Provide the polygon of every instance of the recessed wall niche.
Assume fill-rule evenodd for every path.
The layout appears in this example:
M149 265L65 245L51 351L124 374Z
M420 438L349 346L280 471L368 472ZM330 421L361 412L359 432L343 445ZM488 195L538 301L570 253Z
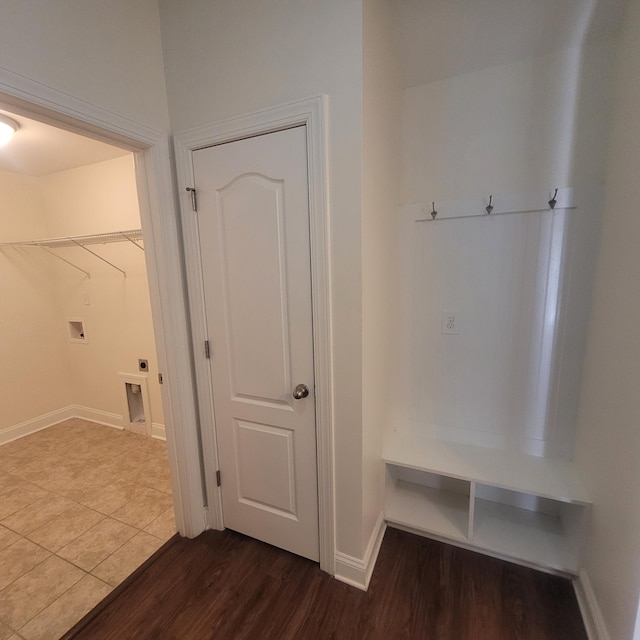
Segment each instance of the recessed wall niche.
M67 321L69 338L71 342L80 343L87 343L87 337L86 333L84 320L81 318L68 318Z

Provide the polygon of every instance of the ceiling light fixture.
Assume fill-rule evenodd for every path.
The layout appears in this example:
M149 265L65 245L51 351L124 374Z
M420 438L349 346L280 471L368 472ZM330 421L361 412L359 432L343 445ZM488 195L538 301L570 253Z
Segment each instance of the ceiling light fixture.
M6 145L12 137L15 132L20 128L19 124L15 121L7 116L0 114L0 147Z

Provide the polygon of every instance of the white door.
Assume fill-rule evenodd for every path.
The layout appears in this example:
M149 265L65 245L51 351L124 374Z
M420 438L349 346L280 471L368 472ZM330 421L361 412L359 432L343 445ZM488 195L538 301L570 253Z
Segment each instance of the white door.
M193 158L207 326L211 349L214 408L219 456L224 522L225 526L316 561L319 557L316 443L310 264L308 181L305 126L193 151Z

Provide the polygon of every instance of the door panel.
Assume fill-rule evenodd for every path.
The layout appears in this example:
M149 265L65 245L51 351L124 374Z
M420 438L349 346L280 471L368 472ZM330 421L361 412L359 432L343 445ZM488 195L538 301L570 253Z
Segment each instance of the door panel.
M291 381L289 353L286 266L282 182L268 180L260 175L243 175L217 193L217 207L220 218L220 241L224 264L223 271L227 329L230 340L230 356L232 395L238 400L242 398L280 403L289 396ZM253 277L247 278L247 266L250 262ZM234 247L229 252L225 247Z
M293 443L293 434L291 430L241 421L235 421L235 440L238 469L238 493L240 501L263 509L275 511L292 516L296 516L294 450ZM268 482L263 481L267 478Z
M319 555L314 381L312 329L308 194L305 127L300 127L195 151L193 155L195 181L198 194L198 219L207 327L212 347L212 369L214 408L222 481L224 525L317 561ZM292 396L293 388L301 382L311 390L308 397L296 401Z

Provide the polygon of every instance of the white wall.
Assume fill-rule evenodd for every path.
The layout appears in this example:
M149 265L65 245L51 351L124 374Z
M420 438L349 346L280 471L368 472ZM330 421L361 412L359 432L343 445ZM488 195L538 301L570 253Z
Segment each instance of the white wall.
M519 192L571 185L577 178L589 182L603 180L603 153L593 153L594 137L601 143L607 126L602 120L610 100L608 75L616 42L608 40L582 48L573 48L406 89L403 102L402 198L404 203L465 198L497 192Z
M640 199L640 84L638 80L638 61L640 57L640 2L633 0L626 16L617 66L613 128L609 153L608 173L601 243L579 416L576 458L593 501L590 532L585 557L585 566L612 640L627 640L632 637L640 593L640 462L640 395L637 390L640 379L640 341L637 336L640 323L640 297L637 292L640 279L640 254L638 250L640 223L637 204Z
M119 415L123 415L121 383L118 372L139 375L138 358L149 360L148 383L151 406L147 408L151 421L160 424L164 422L157 374L158 370L144 253L127 242L107 245L95 245L88 247L126 272L126 278L119 272L77 247L55 250L61 255L90 273L90 279L65 264L56 262L55 267L60 330L66 330L66 318L83 317L88 340L86 345L65 341L66 356L69 362L72 379L74 404ZM49 175L40 179L48 237L102 233L140 228L140 221L133 158L128 155L119 158Z
M19 0L3 0L0 10L0 62L4 68L159 130L167 130L168 123L157 4L156 0L111 0L107 2L87 2L83 0L31 0L27 3Z
M361 233L362 51L362 9L360 0L329 0L325 2L290 0L266 3L255 0L244 2L200 0L177 2L161 0L160 4L167 87L172 130L177 132L299 99L326 94L329 100L329 202L331 221L331 239L334 399L336 498L336 533L338 550L357 558L362 557L362 360Z
M477 197L480 203L492 193L540 193L543 204L553 187L575 187L582 196L578 211L415 223L411 208L402 209L403 263L398 289L402 291L401 324L397 342L395 426L429 433L441 438L523 450L533 454L571 457L591 283L598 227L598 188L604 177L604 156L610 101L609 78L615 49L613 41L606 41L584 48L575 48L405 89L402 106L402 202L425 204L430 212L432 203ZM443 310L459 312L460 335L444 335L441 331Z
M392 347L395 329L394 322L398 257L398 222L400 139L400 88L397 81L396 53L391 31L391 0L366 0L363 4L363 130L362 153L362 364L363 464L363 545L367 545L383 507L382 494L384 467L382 460L382 443L390 418Z
M39 249L23 249L7 248L0 251L0 364L0 439L8 428L71 404L72 397L69 371L65 355L65 344L59 324L59 312L51 269L52 258ZM46 230L41 191L38 179L0 171L0 227L2 231L1 242L10 242L44 237Z

